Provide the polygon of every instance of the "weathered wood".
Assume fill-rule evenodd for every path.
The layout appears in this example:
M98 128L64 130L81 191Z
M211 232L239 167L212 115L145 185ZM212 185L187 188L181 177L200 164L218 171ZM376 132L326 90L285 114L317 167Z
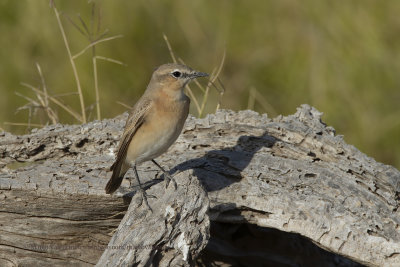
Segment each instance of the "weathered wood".
M209 206L209 201L206 193L197 179L186 171L175 176L175 180L178 186L176 191L172 182L165 188L165 182L152 187L146 193L157 197L148 199L152 212L142 202L142 198L140 194L135 197L119 227L96 266L145 266L151 262L156 266L179 266L193 264L193 261L204 248L209 238L209 219L207 213Z
M272 119L251 111L234 112L230 111L220 111L203 119L189 118L182 135L166 154L159 158L159 162L176 174L183 189L196 178L203 184L210 200L210 218L214 224L227 225L246 225L263 229L274 228L286 232L297 233L312 240L318 246L361 263L373 266L400 266L399 200L400 196L400 172L392 167L378 163L344 142L342 137L335 135L335 131L321 122L321 113L305 104L294 115ZM64 126L60 125L46 127L24 136L14 136L4 132L0 138L0 204L0 265L10 264L63 265L92 265L96 263L124 214L130 201L127 188L130 184L125 180L119 193L111 197L104 194L103 189L109 175L107 171L114 158L113 152L122 129L125 115L114 119L93 122L83 125ZM205 250L239 261L242 256L251 257L251 251L239 250L232 240L222 240L211 232L211 240ZM139 167L141 178L149 182L161 174L148 162ZM163 181L153 186L150 190L158 194L157 200L168 196L181 204L182 199L165 189ZM277 262L293 264L299 261L288 256L274 258ZM166 206L158 205L153 218L160 218ZM264 259L271 259L271 251L256 251ZM193 258L203 245L193 246ZM145 227L143 217L139 217L140 227ZM174 259L179 260L175 252L180 251L174 248ZM172 255L165 252L156 252L160 255ZM171 244L176 244L176 238L171 238ZM116 252L109 250L107 258ZM132 215L123 220L136 219ZM40 248L43 243L50 246ZM133 177L129 171L127 177Z

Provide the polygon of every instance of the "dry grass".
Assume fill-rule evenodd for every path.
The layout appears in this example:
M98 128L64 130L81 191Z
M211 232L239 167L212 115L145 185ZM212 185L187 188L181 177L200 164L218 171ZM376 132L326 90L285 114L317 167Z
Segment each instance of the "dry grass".
M96 115L97 119L101 120L100 96L98 78L98 72L97 61L100 60L110 62L115 64L124 65L121 61L102 56L96 55L96 45L123 37L122 35L118 35L107 37L108 29L100 33L101 25L101 17L94 3L92 3L92 14L90 22L90 29L83 19L78 15L80 26L67 16L66 17L73 26L88 39L89 44L79 52L73 55L70 48L69 42L62 23L60 14L53 1L50 1L50 5L55 14L57 21L68 56L72 68L75 81L81 109L80 114L57 98L66 94L57 97L49 95L43 74L39 63L36 63L37 68L40 78L42 91L34 86L27 83L20 83L24 86L32 90L36 98L32 98L17 92L16 94L29 102L18 108L17 112L24 110L28 110L28 123L22 123L4 122L8 125L32 127L42 127L50 123L55 124L60 121L55 110L50 104L52 103L60 108L65 112L73 117L78 123L86 123L88 119L87 112L93 109L93 105L85 106L84 98L78 70L75 60L91 49L92 55L93 76L95 97ZM37 110L43 110L47 120L42 124L37 124L31 123L33 116L38 115Z
M41 86L42 90L34 87L28 84L23 83L21 84L25 86L33 91L36 98L32 98L21 94L17 92L15 94L23 98L28 101L28 103L18 108L16 112L19 112L23 110L28 110L28 123L16 123L6 122L4 123L10 125L27 126L28 128L33 127L42 127L42 126L50 123L55 124L59 121L56 111L50 106L49 100L59 102L52 97L48 95L48 91L42 71L40 65L36 63L37 70L39 74L41 82ZM32 117L37 114L39 110L43 111L47 118L44 124L37 124L31 123ZM66 112L72 112L69 108L64 105L62 106L68 111Z
M52 3L52 5L57 21L66 48L73 72L76 83L81 109L81 118L80 122L82 123L86 123L87 122L85 106L81 85L75 61L71 53L71 51L68 40L66 36L65 31L60 18L60 15L54 3Z
M101 23L101 17L93 2L92 5L92 14L90 22L90 26L78 15L79 24L69 17L65 16L74 28L88 39L89 44L76 54L72 55L68 39L63 25L61 21L61 15L53 2L51 6L55 14L62 37L73 72L81 108L80 113L64 103L60 98L49 95L43 74L39 64L36 64L41 83L41 89L27 83L20 83L24 86L32 90L36 98L32 98L19 93L15 93L29 102L16 110L19 112L23 110L28 110L28 123L20 123L4 122L8 125L32 127L42 127L48 124L55 124L59 122L57 113L51 104L59 107L64 112L72 116L78 123L86 123L89 117L86 112L93 110L94 106L96 107L96 119L101 120L100 95L98 81L97 59L121 65L126 65L120 61L107 57L96 55L96 45L119 38L124 36L118 35L107 37L108 29L100 33ZM202 93L198 100L191 88L187 85L187 92L191 98L195 106L198 117L204 116L205 108L208 101L209 92L212 85L219 93L219 99L214 111L219 109L220 105L220 101L225 91L222 82L220 82L219 77L225 62L226 52L224 51L222 58L218 67L214 68L205 87L195 80L195 84ZM75 61L91 49L92 54L91 58L92 62L95 99L95 104L86 107L78 70ZM175 55L166 35L163 36L173 62L185 64L181 58L176 59ZM43 110L46 118L42 124L31 123L33 117L38 115L37 110ZM132 107L118 100L117 103L128 109ZM218 80L220 87L215 86Z
M118 35L107 37L108 30L101 31L101 22L102 24L100 9L96 8L96 4L92 1L91 6L91 16L89 25L84 21L80 15L78 15L80 25L67 16L67 18L70 22L80 33L86 37L89 42L89 44L79 52L72 56L69 47L57 10L53 4L53 8L55 11L60 29L62 33L64 42L67 49L69 58L73 69L78 91L82 112L82 116L84 120L82 123L86 122L85 106L77 70L75 63L75 60L90 49L92 53L92 63L96 110L97 119L101 121L100 96L98 78L98 73L97 60L102 60L122 65L125 65L120 61L102 56L98 56L96 52L96 45L123 37L123 35Z
M258 91L255 87L251 87L249 91L249 95L248 100L247 109L254 110L256 110L256 103L257 103L261 106L261 110L266 113L267 113L272 117L274 117L278 115L278 114L273 106L269 102L265 96Z
M210 87L212 86L218 91L219 95L219 99L215 109L216 112L220 107L220 102L223 95L225 91L225 89L222 83L218 78L221 73L223 67L225 62L226 51L224 51L222 58L218 67L213 70L210 76L206 87L202 86L200 82L196 78L194 81L197 88L201 91L203 95L202 94L201 105L189 85L186 86L187 92L195 106L197 113L198 118L204 116L205 107L208 100ZM167 35L163 34L164 39L171 57L174 63L178 63L185 64L185 62L180 58L176 59L175 54L169 41ZM216 87L216 83L217 79L219 81L220 87Z

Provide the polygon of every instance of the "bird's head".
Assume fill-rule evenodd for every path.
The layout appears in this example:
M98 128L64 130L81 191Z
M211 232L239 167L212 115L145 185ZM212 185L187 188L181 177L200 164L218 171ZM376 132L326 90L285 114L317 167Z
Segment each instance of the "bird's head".
M158 67L154 72L152 76L150 84L152 87L165 86L169 87L172 90L180 90L184 88L189 82L199 77L205 77L209 74L193 70L189 67L182 64L168 63L170 64L165 64Z

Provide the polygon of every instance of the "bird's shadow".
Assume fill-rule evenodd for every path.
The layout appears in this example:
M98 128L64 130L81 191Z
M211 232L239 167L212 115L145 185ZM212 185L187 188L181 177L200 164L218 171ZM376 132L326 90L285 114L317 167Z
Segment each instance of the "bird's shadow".
M257 136L253 135L246 135L240 136L234 146L227 147L206 152L203 156L185 161L172 168L169 172L171 175L188 170L192 169L194 176L198 178L207 192L217 191L222 189L233 183L239 182L242 178L242 172L249 164L252 160L254 156L261 148L272 148L279 139L270 135L269 136L266 130L262 135ZM158 178L148 180L142 184L143 188L145 190L163 181L163 174ZM136 190L130 190L124 194L124 196L130 198L136 193Z
M202 183L205 188L208 192L216 191L228 186L233 183L238 182L242 179L242 172L249 164L257 152L264 147L271 148L279 139L276 138L270 135L265 131L262 135L258 136L252 135L244 135L239 137L236 144L230 147L226 147L222 149L208 151L206 154L200 157L188 160L179 164L171 169L170 173L173 174L187 170L192 169L194 174ZM210 175L210 172L214 174L216 175Z

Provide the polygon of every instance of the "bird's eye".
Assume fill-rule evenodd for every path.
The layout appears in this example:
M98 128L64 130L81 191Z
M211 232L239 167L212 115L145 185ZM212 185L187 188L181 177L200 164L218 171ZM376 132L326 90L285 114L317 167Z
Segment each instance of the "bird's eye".
M172 73L173 77L177 78L181 77L182 73L179 71L175 71L173 72Z

